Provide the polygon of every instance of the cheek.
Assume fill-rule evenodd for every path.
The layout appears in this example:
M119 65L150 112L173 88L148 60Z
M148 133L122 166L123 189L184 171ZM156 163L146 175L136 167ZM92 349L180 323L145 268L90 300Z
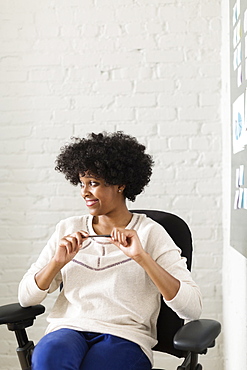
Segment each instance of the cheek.
M106 187L102 189L98 188L96 189L92 189L92 191L91 191L95 198L99 199L101 203L102 202L113 202L118 198L119 194L116 189L110 187Z
M109 204L116 202L115 201L116 197L112 192L108 192L108 193L101 194L100 199L101 202L105 202Z

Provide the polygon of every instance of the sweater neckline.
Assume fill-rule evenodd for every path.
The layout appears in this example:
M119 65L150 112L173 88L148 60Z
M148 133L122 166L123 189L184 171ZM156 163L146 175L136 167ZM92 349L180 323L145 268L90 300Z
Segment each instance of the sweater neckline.
M88 215L87 217L86 224L87 232L91 235L97 235L94 230L93 227L93 215ZM135 228L137 225L141 215L139 214L133 213L133 215L129 223L128 224L125 228L128 229L135 229ZM97 238L98 241L104 241L104 243L108 243L111 244L111 242L109 242L109 238ZM93 237L92 239L94 239Z

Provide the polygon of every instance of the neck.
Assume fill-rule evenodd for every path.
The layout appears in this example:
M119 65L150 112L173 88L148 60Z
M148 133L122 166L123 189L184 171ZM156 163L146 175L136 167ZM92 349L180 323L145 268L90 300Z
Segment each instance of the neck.
M97 216L94 216L93 221L93 227L96 233L99 234L110 234L112 230L114 227L125 228L129 223L132 217L132 213L128 210L126 206L125 205L125 209L121 209L120 211L115 211L114 214L110 214Z

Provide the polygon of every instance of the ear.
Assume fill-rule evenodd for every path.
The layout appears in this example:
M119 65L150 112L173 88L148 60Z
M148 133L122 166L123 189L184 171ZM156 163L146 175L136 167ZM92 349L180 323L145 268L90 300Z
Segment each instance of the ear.
M121 193L124 191L125 187L125 185L119 185L118 188L118 192Z

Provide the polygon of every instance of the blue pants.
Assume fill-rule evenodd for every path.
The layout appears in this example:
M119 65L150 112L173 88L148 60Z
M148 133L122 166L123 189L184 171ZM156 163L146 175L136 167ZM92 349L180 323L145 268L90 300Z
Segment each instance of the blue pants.
M86 332L81 332L69 329L60 329L44 336L36 346L32 358L32 370L122 370L149 370L152 368L149 360L139 346L135 343L119 337L107 334L103 334Z

